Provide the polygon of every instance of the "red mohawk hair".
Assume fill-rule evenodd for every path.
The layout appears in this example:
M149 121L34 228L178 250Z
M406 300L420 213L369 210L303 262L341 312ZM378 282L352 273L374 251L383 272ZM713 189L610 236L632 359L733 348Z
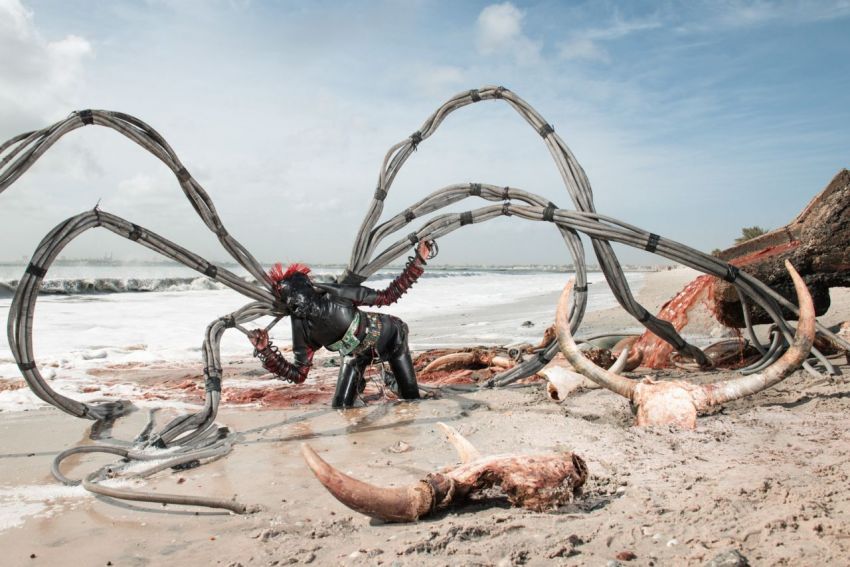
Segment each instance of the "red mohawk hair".
M281 263L276 263L269 271L269 276L273 281L274 283L278 283L289 278L295 274L299 273L309 277L311 270L309 266L299 263L294 263L289 265L285 271Z

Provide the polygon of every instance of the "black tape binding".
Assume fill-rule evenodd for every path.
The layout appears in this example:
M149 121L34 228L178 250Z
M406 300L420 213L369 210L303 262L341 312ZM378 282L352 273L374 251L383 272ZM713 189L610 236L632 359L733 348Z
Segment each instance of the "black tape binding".
M204 368L204 373L207 377L205 381L205 390L208 392L221 392L221 369L215 368Z
M547 363L551 360L547 357L545 350L547 349L542 349L537 352L537 357L539 361Z
M460 226L464 226L468 224L472 224L474 222L471 210L460 214Z
M482 187L480 183L474 183L470 184L470 195L473 196L480 196L481 194Z
M481 99L480 94L478 89L473 89L469 91L469 92L472 102L479 102Z
M509 202L505 202L502 207L501 214L505 216L512 216L510 209L511 204Z
M84 125L93 125L93 115L91 109L87 109L78 112L78 115L82 121Z
M724 275L724 280L730 283L734 283L739 276L740 270L736 267L730 264L727 264L727 273L725 277Z
M29 263L25 271L29 274L34 276L38 278L43 278L47 274L47 270L43 268L32 263Z
M576 286L573 288L575 292L586 292L589 290L588 289L587 285L584 285L580 286Z
M419 238L416 232L412 232L407 237L413 245L417 244L419 242Z
M175 173L180 183L185 183L192 177L188 171L185 167L182 167Z
M205 275L211 278L216 278L217 274L217 268L215 265L209 264L206 268L204 272Z
M404 217L406 222L409 222L416 218L416 214L412 211L408 209L405 213L405 217Z
M141 228L137 224L133 224L130 232L128 238L133 241L137 241L141 238L142 234Z
M233 328L237 325L236 324L235 318L231 315L223 318L222 319L225 328Z
M650 319L651 315L648 311L644 310L643 314L638 319L639 323L644 323Z
M377 188L374 194L374 199L379 200L377 201L382 201L386 198L387 194L387 192L386 191L381 189L382 188Z
M554 127L547 123L539 129L539 135L545 139L548 136L553 133L555 132Z
M223 238L229 235L228 231L222 226L223 227L219 227L216 233L218 237Z
M646 250L652 253L656 251L660 238L659 234L650 233L645 249Z
M423 138L422 133L419 131L415 131L410 137L411 142L414 149L417 149L418 146L421 142Z
M547 206L543 212L543 220L549 222L553 221L554 216L554 212L557 207L553 203L549 202Z
M36 369L36 363L33 361L28 361L30 362L18 363L17 365L19 369L23 372L32 370Z
M504 86L500 86L495 89L494 93L494 97L499 99L503 97L503 93L507 90Z
M510 200L510 187L506 185L503 189L502 200L506 201Z

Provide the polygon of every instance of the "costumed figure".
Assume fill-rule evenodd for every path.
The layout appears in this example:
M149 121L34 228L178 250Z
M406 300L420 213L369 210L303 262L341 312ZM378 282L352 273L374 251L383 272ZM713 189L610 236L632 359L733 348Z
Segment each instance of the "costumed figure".
M248 336L255 348L254 356L260 359L264 368L279 378L299 384L304 382L311 368L313 355L321 347L338 352L343 358L332 403L333 408L352 407L358 394L365 389L364 370L373 362L388 362L392 373L385 373L385 383L403 399L416 399L420 397L408 343L408 327L401 319L388 314L359 311L362 305L380 307L395 303L423 273L426 261L436 256L436 245L432 240L418 243L414 256L409 258L404 270L386 289L379 291L365 286L321 283L310 280L310 267L302 264L291 264L285 271L279 263L268 273L275 283L275 294L286 306L291 319L294 363L289 363L272 343L265 329L252 331Z

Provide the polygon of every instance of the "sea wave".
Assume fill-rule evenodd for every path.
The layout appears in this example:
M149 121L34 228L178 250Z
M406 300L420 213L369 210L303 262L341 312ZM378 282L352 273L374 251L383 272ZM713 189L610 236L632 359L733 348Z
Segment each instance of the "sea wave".
M47 280L43 281L39 293L45 295L89 295L119 293L156 292L168 292L225 289L225 286L206 277L173 277L169 278L103 278L81 279ZM20 280L0 280L0 297L11 297L17 288Z

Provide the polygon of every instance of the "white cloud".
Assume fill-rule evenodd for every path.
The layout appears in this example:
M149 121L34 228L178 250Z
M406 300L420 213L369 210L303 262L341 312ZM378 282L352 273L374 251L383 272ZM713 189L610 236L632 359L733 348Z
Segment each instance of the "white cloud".
M55 118L73 108L74 93L79 85L85 60L92 54L91 44L84 38L72 35L53 41L44 38L36 29L32 12L26 9L19 0L0 0L0 52L3 56L0 66L0 122L3 126L3 134L13 134L22 128L31 127L33 121L39 122Z
M596 42L588 37L576 37L560 45L559 55L562 59L571 60L584 60L593 61L610 62L610 57L607 51Z
M607 62L611 60L609 53L601 43L607 41L617 40L637 32L659 28L662 24L656 20L623 21L618 16L610 25L600 28L593 28L581 31L575 34L568 40L560 45L559 54L562 59L571 60L583 60Z
M467 79L463 69L454 66L438 65L432 66L424 66L414 73L414 81L419 90L430 96L443 96L465 84Z
M484 8L479 15L476 25L476 43L479 53L483 55L490 55L511 54L518 63L532 63L538 61L540 56L541 43L532 40L523 33L522 26L525 14L510 2L506 2L499 4L493 4Z

